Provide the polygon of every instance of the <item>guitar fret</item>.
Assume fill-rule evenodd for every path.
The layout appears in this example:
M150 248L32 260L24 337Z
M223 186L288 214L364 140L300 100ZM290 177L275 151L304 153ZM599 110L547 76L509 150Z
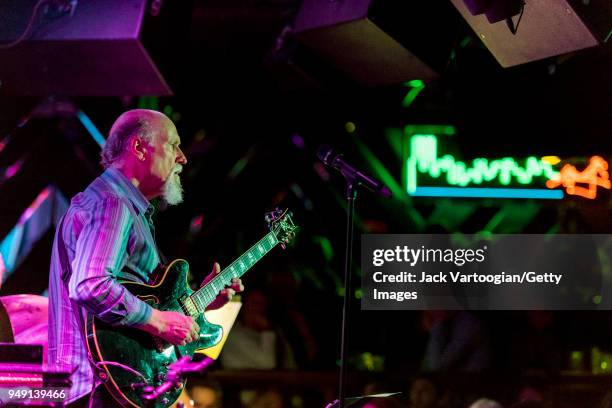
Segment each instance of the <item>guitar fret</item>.
M217 282L212 282L214 283L211 286L211 290L212 294L210 295L215 295L224 288L221 281L220 284L215 283Z
M196 297L194 300L194 303L196 307L198 310L203 312L204 310L204 306L200 303L200 299Z
M214 301L217 295L225 286L230 284L231 279L240 277L266 254L275 247L278 241L273 232L270 232L254 245L250 248L242 255L235 260L224 270L220 273L207 284L191 295L194 300L194 307L204 310L207 305Z

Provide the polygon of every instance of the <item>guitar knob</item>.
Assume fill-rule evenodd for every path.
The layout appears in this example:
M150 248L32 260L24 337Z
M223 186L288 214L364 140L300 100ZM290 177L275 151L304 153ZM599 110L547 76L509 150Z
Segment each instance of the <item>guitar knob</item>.
M165 405L166 405L170 402L168 398L165 397L161 399L161 403Z

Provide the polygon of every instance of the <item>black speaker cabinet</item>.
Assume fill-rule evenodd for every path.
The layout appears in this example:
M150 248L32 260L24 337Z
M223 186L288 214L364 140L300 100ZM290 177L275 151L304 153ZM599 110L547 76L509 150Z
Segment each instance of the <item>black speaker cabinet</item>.
M0 26L0 41L5 45L0 47L0 92L11 95L81 95L102 96L145 95L168 95L172 93L142 40L142 29L145 18L153 19L162 17L151 17L147 0L130 0L78 1L71 16L53 5L61 2L47 2L38 8L29 34L24 41L12 47L5 47L23 33L34 11L36 0L8 0L0 3L0 20L6 23Z
M413 79L427 80L437 78L448 59L452 46L454 28L446 26L453 18L445 18L450 13L456 13L448 3L386 0L304 0L295 22L295 30L298 40L331 62L335 67L363 85L379 85L396 83Z
M599 26L602 15L610 16L612 4L609 0L602 1L596 0L581 2L582 6L576 5L576 10L567 0L525 0L523 14L515 34L511 32L505 19L491 24L484 14L473 15L465 0L450 0L502 67L510 67L598 45L600 40L592 29ZM515 15L513 20L516 25L519 16ZM592 18L594 25L588 23ZM609 30L610 18L607 22Z

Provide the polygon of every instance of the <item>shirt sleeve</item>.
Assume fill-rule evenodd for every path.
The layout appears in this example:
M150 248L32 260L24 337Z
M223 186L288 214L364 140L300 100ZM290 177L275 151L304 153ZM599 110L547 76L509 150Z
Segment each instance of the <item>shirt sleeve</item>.
M112 325L123 326L138 326L148 322L153 308L132 294L116 280L116 273L124 267L127 257L127 248L129 236L134 221L128 207L119 197L107 197L95 209L89 220L83 227L77 238L74 258L72 264L72 274L69 281L69 297L82 305L91 313L103 321Z

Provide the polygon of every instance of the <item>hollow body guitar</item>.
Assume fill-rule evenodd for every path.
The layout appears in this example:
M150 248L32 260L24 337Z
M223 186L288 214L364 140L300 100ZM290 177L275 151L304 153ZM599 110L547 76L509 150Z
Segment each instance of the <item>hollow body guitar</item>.
M130 292L158 310L181 312L194 318L200 328L200 335L197 340L183 346L174 346L143 331L131 328L113 327L92 316L88 316L85 326L87 346L92 357L101 369L100 373L105 380L105 386L113 397L124 407L168 407L178 399L183 385L167 392L160 398L154 401L147 401L141 397L143 388L147 386L157 387L165 381L169 366L183 356L191 356L217 344L221 339L223 334L221 326L208 322L204 315L205 309L225 286L230 284L232 278L240 277L277 245L285 246L294 236L297 228L293 223L289 212L278 210L265 215L271 231L205 285L196 291L191 290L187 282L189 266L185 260L179 259L173 261L163 269L156 284L149 285L132 282L121 282ZM121 365L131 368L129 371Z

